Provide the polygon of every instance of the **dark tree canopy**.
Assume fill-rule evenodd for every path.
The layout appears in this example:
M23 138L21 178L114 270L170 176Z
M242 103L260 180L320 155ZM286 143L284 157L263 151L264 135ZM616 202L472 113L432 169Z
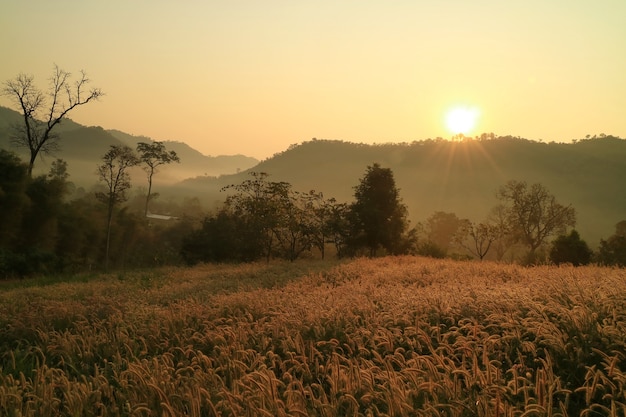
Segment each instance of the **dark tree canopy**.
M250 172L251 178L239 184L227 186L223 190L230 192L223 206L217 213L206 217L201 229L189 235L184 242L181 254L189 264L204 261L253 261L264 257L268 261L274 256L292 261L305 254L311 254L313 249L317 249L323 258L325 243L337 233L332 220L336 201L324 199L322 194L311 190L306 193L293 191L290 183L268 181L268 174L261 172Z
M572 230L569 235L561 235L552 243L552 247L550 251L550 260L556 264L570 263L575 266L586 265L591 261L592 252L585 241L581 239L579 234L576 230Z
M606 265L611 265L626 266L626 220L622 220L616 226L616 232L606 240L602 239L600 243L599 253L598 257L600 262Z
M0 249L5 248L10 248L20 234L20 226L24 211L28 204L28 199L25 193L28 181L27 172L27 166L13 153L0 148Z
M351 228L350 246L354 249L365 248L370 256L375 256L378 249L385 249L388 254L398 254L406 249L404 235L408 227L407 214L407 208L402 202L395 184L393 172L388 168L383 168L376 163L367 167L366 172L355 189L354 197L356 201L352 204L350 216Z

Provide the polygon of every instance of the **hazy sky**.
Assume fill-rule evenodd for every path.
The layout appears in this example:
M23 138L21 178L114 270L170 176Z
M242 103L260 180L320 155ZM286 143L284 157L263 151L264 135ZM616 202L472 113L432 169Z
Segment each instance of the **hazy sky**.
M4 82L22 72L34 75L39 86L45 87L54 65L76 74L84 68L95 85L107 93L101 101L82 107L70 115L77 122L151 137L156 140L181 140L209 155L240 153L264 159L292 144L315 138L372 143L407 141L452 136L445 126L445 112L455 105L475 107L481 113L474 133L491 132L547 141L565 141L598 133L626 136L626 0L462 0L330 1L324 0L134 1L3 0L0 10L0 81Z

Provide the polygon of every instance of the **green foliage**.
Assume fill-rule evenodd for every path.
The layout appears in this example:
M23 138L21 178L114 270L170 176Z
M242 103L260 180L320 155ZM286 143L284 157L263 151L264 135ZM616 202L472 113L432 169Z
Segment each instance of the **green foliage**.
M553 241L549 256L551 261L556 264L569 263L575 266L586 265L591 261L592 253L585 241L581 239L579 234L576 230L572 230L569 235L562 235Z

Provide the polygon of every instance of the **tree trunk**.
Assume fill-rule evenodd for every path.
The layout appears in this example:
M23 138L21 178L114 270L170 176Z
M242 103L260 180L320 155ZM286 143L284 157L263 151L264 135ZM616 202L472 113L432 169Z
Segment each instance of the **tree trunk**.
M105 272L108 272L109 257L110 241L111 228L112 222L113 205L110 201L108 210L107 227L106 245L105 258Z
M152 180L152 172L148 177L149 180L148 183L149 184L148 191L146 199L145 210L144 216L148 217L147 216L148 212L148 207L150 199L151 194Z

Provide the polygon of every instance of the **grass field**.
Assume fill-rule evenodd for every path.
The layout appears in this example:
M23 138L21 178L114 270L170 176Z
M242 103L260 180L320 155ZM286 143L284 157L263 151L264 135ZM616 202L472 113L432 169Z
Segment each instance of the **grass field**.
M18 282L0 284L0 416L525 416L626 416L626 270L595 267L531 267L408 257L391 257L340 262L307 262L197 267L79 278L69 282Z

